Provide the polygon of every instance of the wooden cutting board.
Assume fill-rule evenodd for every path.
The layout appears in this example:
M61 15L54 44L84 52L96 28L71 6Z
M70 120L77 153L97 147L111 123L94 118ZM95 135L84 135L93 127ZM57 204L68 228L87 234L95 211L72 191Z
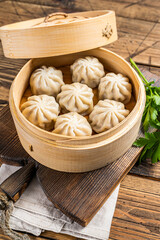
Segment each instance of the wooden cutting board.
M108 198L115 188L121 181L129 171L135 163L142 149L133 147L131 147L123 156L116 161L110 164L103 168L89 172L85 173L66 173L53 170L38 164L36 175L45 193L49 200L53 202L56 207L73 220L77 222L83 226L86 226L104 203ZM8 105L0 111L1 136L0 157L5 159L9 163L16 163L25 164L29 159L29 155L25 152L20 143L14 125L10 112ZM144 74L148 80L156 80L156 76L149 73L150 72L145 71ZM138 134L143 135L142 130Z

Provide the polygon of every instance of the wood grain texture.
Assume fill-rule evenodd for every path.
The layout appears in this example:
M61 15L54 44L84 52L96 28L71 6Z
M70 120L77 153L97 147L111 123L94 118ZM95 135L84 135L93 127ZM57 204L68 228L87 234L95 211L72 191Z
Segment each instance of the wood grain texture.
M112 223L111 231L110 236L110 240L122 240L126 239L133 240L159 240L160 238L160 182L148 179L141 178L134 176L129 175L122 181L116 208L116 209Z
M135 175L140 176L146 177L157 180L158 181L160 181L160 162L156 163L157 164L152 164L150 159L147 159L139 165L138 163L134 165L134 166L130 171L130 173Z
M12 119L8 105L0 110L0 124L1 122L0 133L1 139L3 139L3 141L1 141L0 148L0 157L7 160L9 162L7 163L17 162L21 164L23 164L28 161L28 157L30 156L26 153L21 144L19 141L19 139L16 132L15 126ZM10 146L9 148L7 147Z
M58 208L66 215L83 226L87 225L105 202L111 194L115 188L122 180L138 159L135 156L135 151L128 151L128 156L125 155L114 163L110 164L106 167L86 173L77 174L71 173L65 173L52 170L41 165L40 166L37 171L37 176L40 183L45 193L49 200L53 202L56 207Z
M9 198L16 202L20 197L23 193L32 179L35 174L36 171L35 164L34 162L30 161L27 165L21 168L10 176L3 182L1 183L0 188Z
M4 235L4 232L3 234L1 227L0 230L0 239L3 240L13 240L9 237ZM30 234L29 236L31 240L44 240L44 239L48 240L49 238L40 237L36 237ZM51 240L55 240L53 237ZM70 238L69 238L65 240L70 240ZM62 239L57 239L60 240ZM73 239L76 240L78 239Z
M129 54L133 54L137 48L141 48L141 51L137 51L137 56L133 59L135 60L148 70L160 76L159 61L159 42L157 42L159 38L159 30L157 31L157 26L159 28L159 24L156 23L159 18L160 1L158 0L153 1L149 0L138 1L136 0L120 0L106 1L101 0L96 2L95 9L111 9L111 5L116 9L119 39L114 46L111 45L107 47L119 54L124 58L128 58ZM148 180L147 183L144 178L133 176L132 180L128 182L128 174L125 179L126 185L121 187L119 198L121 195L121 190L123 190L123 198L120 205L118 200L116 211L113 220L111 229L110 240L158 240L160 239L160 235L155 234L156 224L154 228L154 222L151 226L146 223L140 224L141 219L148 219L148 223L152 217L152 209L149 215L146 209L147 200L149 196L151 201L147 208L150 209L156 196L151 189L156 189L157 181ZM1 26L5 24L44 16L54 11L60 11L71 12L76 11L75 6L78 1L74 0L67 1L65 0L26 0L6 1L0 0L0 13L1 11L0 22ZM24 60L14 60L6 59L3 55L1 47L0 49L0 72L3 70L6 75L0 76L0 80L3 81L8 78L12 81L15 76L26 61ZM37 240L48 239L69 240L73 238L65 236L63 236L49 232L42 233L43 237L36 237L30 236L32 239ZM140 218L136 221L134 216L125 207L119 215L119 210L126 204L128 206L135 201L138 205L137 216ZM0 90L1 97L0 106L4 106L8 97L9 85L6 86ZM80 6L90 11L93 8L92 3L94 0L88 1L81 1ZM8 73L10 69L14 69L15 74L11 79ZM154 174L150 170L151 166L149 164L146 176ZM0 239L8 240L10 239L0 232ZM128 211L129 213L129 219L124 219ZM139 199L146 200L144 205L143 202L139 202ZM128 202L129 193L132 193L132 196ZM139 215L139 209L143 209L143 216L141 211ZM77 11L81 11L83 9L77 9ZM134 200L134 197L137 193L137 196ZM6 94L2 95L5 90ZM159 168L159 164L155 170ZM138 174L142 174L140 170Z
M153 180L141 178L136 176L127 175L121 184L120 190L112 224L109 240L155 240L159 240L160 238L159 231L160 233L160 187L159 182ZM75 238L70 236L59 234L54 233L46 231L39 237L34 237L30 234L30 238L36 240L48 239L53 240L80 240L80 238ZM0 230L0 236L4 240L11 240L3 235L3 234Z
M116 25L115 12L106 10L99 11L90 11L78 13L65 14L59 13L52 13L52 15L48 15L47 18L41 18L33 19L29 21L25 21L19 22L9 25L2 26L0 29L0 35L3 47L4 55L9 58L34 58L54 56L63 55L83 51L100 47L111 43L117 40L117 32Z
M80 8L76 8L77 1L72 1L72 3L67 1L56 1L50 1L50 6L46 6L47 4L42 5L34 4L30 4L26 2L9 1L1 2L0 7L2 14L1 22L1 26L8 23L12 23L16 21L28 20L29 19L46 16L48 14L54 11L64 11L68 12L81 11L92 10L93 7L94 10L103 9L111 9L111 6L114 4L113 10L115 8L117 19L117 24L119 40L107 47L108 49L113 50L117 53L126 58L130 55L134 56L134 59L136 62L146 64L152 66L160 66L160 61L158 56L160 52L159 42L160 36L159 37L160 32L159 13L158 14L160 2L155 1L153 5L148 1L137 1L135 5L130 1L113 1L113 4L109 1L99 1L99 5L95 3L97 2L93 0L95 7L90 6L88 2L84 0L80 6ZM132 13L133 17L129 17ZM147 9L143 8L147 6ZM92 0L90 2L92 4Z
M44 232L40 235L46 239L50 239L53 240L51 239L56 240L81 240L83 239L79 238L63 234L54 233L50 231L46 231Z
M53 0L16 0L14 4L15 4L16 9L18 4L19 3L26 4L28 3L33 5L37 5L37 7L51 7L57 9L57 8L64 9L66 10L64 11L85 11L89 9L92 10L107 9L111 9L115 10L117 15L120 16L125 17L129 19L130 18L139 19L147 21L154 22L159 20L160 11L159 6L160 8L160 4L158 0L154 0L153 5L150 0L139 1L135 0L116 0L110 1L112 0L106 1L105 0L99 1L98 5L96 0L85 1L85 0L79 1L81 0L72 0L68 1L62 0L63 1Z

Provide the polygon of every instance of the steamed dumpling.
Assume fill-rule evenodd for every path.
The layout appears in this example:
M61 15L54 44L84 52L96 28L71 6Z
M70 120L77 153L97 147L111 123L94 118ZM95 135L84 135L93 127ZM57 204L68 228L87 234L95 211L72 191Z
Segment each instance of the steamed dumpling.
M53 67L49 67L43 66L42 67L35 70L32 74L30 78L30 82L31 90L34 95L39 95L44 94L57 97L56 96L60 91L62 85L64 85L62 71L57 69Z
M96 88L100 81L100 80L105 74L103 65L101 64L97 58L87 56L89 57L81 58L77 59L73 64L72 66L71 64L72 80L74 82L78 82L83 83L87 85L92 88Z
M129 83L129 79L121 74L109 73L107 75L100 80L99 88L99 99L107 99L119 101L124 103L125 104L129 102L131 98L132 85Z
M91 123L92 128L95 132L100 133L105 131L115 126L120 122L124 120L127 115L129 114L129 110L125 109L125 107L123 103L112 100L104 99L106 100L101 100L94 106L93 110L89 116L89 120Z
M58 94L57 99L61 107L63 112L75 112L79 113L83 115L86 115L92 111L93 107L93 94L92 89L87 86L87 85L79 83L75 83L71 84L67 84L62 86L61 89L61 93Z
M91 136L92 132L92 129L90 125L86 119L86 118L75 112L71 112L66 114L65 114L58 116L58 117L55 124L55 128L53 131L53 133L65 135L70 136Z
M45 95L40 95L36 96L30 96L26 102L22 104L21 109L22 114L32 123L37 126L41 128L46 130L50 130L53 129L54 125L54 121L55 122L60 111L58 103L56 102L54 97Z

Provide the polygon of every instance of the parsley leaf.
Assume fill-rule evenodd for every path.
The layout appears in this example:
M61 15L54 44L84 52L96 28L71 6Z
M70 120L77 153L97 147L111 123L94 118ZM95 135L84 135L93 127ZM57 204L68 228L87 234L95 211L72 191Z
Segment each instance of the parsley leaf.
M160 105L160 96L154 95L152 98L156 105Z
M150 158L152 163L156 163L156 162L160 161L160 131L158 130L157 132L149 133L147 132L150 126L151 126L157 129L160 129L160 87L152 86L155 82L154 81L150 82L148 82L146 78L143 75L135 63L132 59L130 59L131 65L136 69L144 84L146 92L146 101L145 108L143 113L142 120L143 127L145 134L145 138L140 138L135 141L133 145L139 147L143 147L143 149L141 155L139 159L139 163L144 160L148 158Z
M145 108L142 119L143 127L143 128L145 132L148 131L150 125L158 129L160 129L160 87L151 86L155 83L154 81L150 82L148 82L146 78L143 75L135 63L132 59L130 59L131 65L136 69L144 84L146 92L146 103Z
M154 163L160 161L160 132L156 132L152 133L145 133L145 138L140 138L135 141L133 145L139 147L144 147L142 151L141 155L139 159L139 163L147 158L151 158L151 162Z
M156 163L156 162L160 161L160 144L159 144L154 152L152 156L152 163Z

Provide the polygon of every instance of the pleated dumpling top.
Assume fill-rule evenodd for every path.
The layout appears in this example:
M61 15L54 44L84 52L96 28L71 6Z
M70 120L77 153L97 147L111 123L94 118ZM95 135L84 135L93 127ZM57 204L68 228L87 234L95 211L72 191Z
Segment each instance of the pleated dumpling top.
M99 99L107 99L119 101L125 103L123 104L127 104L130 100L131 98L132 86L127 77L122 75L123 74L108 73L107 75L100 80L100 83L98 88L99 92Z
M55 128L53 131L53 133L60 134L68 136L74 136L72 137L79 136L91 136L92 134L92 129L86 118L75 112L71 112L58 116L58 117L55 124Z
M87 85L91 88L93 88L97 87L99 83L101 78L105 75L104 68L103 66L98 59L94 57L88 56L89 57L81 58L77 59L71 66L72 77L72 81L75 82L79 82Z
M74 83L72 84L67 84L62 86L61 88L61 92L58 94L57 99L62 109L62 112L66 113L67 112L75 112L79 113L83 115L87 115L88 114L92 111L93 107L93 94L92 89L87 86L87 85L79 83Z
M89 120L91 124L92 128L96 133L100 133L110 129L115 126L119 123L124 120L127 115L129 114L129 110L125 109L125 107L123 103L112 100L104 99L106 100L101 100L94 106L93 110L89 116Z
M60 91L62 85L64 85L63 79L63 75L61 70L58 70L54 67L50 67L42 66L34 71L31 76L30 78L30 82L31 90L34 95L39 95L44 94L56 97L57 95Z
M60 111L58 103L56 102L54 97L45 95L40 95L36 96L33 96L29 97L27 101L21 105L21 111L24 116L33 124L45 130L49 130L53 129L54 125L55 122Z

